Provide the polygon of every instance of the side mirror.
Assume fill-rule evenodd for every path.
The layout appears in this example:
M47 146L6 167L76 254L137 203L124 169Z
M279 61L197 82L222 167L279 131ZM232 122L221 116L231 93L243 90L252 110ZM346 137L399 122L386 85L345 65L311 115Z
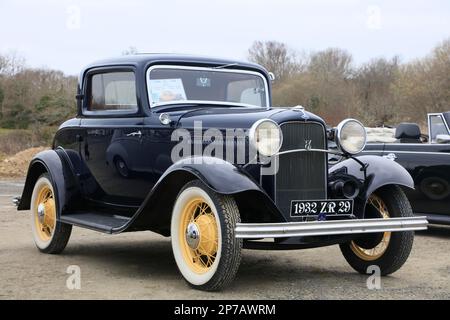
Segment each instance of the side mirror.
M436 136L436 143L443 144L450 143L450 135L446 134L439 134L437 135Z
M276 77L274 73L272 72L267 73L269 74L269 77L272 82L276 80Z

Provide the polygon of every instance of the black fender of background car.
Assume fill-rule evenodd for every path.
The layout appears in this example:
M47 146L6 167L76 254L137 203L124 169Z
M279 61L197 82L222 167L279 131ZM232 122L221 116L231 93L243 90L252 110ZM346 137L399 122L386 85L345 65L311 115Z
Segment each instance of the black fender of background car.
M129 231L145 230L149 229L164 235L170 235L170 222L172 209L178 194L185 184L193 180L198 179L214 192L223 195L232 195L236 201L241 213L241 222L282 222L286 220L271 199L252 177L246 174L245 171L226 161L211 157L193 157L180 160L168 168L155 185L129 224L122 229Z
M18 206L18 210L29 210L31 205L31 199L35 183L43 173L48 173L52 181L55 195L58 201L56 201L57 217L59 219L61 214L70 207L70 203L73 202L75 197L79 195L79 191L76 186L73 174L73 170L70 170L70 164L63 149L43 151L35 155L31 161L29 166L21 199Z
M408 171L399 164L392 160L377 156L368 155L366 156L360 156L356 157L360 162L366 164L366 172L364 175L361 164L353 159L347 159L336 164L329 169L329 177L331 178L335 175L343 171L347 174L355 177L361 181L364 181L364 185L360 193L355 201L355 205L354 209L357 214L359 212L364 213L364 208L368 198L373 193L378 189L390 185L396 185L412 189L414 189L414 182Z

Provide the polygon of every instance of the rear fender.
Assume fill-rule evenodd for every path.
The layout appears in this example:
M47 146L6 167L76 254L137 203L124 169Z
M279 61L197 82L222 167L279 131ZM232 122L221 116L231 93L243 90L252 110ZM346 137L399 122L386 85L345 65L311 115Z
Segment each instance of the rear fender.
M63 149L59 149L55 150L49 150L43 151L35 155L31 161L29 166L25 183L20 202L18 206L18 210L29 210L31 205L31 199L35 183L42 174L47 173L49 174L52 181L56 199L58 200L56 204L57 208L57 215L59 219L62 212L67 209L67 207L73 197L77 195L77 189L75 186L75 181L67 159Z

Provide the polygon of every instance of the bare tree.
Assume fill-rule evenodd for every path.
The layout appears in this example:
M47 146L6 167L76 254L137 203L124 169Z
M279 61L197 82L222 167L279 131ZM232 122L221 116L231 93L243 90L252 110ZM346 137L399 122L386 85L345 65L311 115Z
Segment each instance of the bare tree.
M0 75L4 75L11 76L16 74L23 70L25 67L25 59L21 56L15 51L12 51L5 55L0 55Z
M308 66L308 70L313 73L324 78L333 80L337 78L340 79L349 79L352 75L352 58L351 54L344 50L336 48L330 48L323 51L321 51L311 54L310 61Z
M268 71L273 72L278 80L282 81L288 78L297 72L299 68L299 65L296 61L296 54L283 43L275 41L255 41L248 51L248 59L265 67Z
M394 123L399 120L398 117L400 115L398 103L395 98L394 90L394 86L398 79L400 70L398 57L395 57L390 60L383 58L374 59L367 63L362 65L355 73L354 81L357 88L359 114L368 124L380 126Z

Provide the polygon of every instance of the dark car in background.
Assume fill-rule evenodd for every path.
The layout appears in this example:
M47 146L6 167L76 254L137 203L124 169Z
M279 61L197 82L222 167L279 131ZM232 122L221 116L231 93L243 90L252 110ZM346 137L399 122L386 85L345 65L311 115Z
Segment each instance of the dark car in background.
M378 265L382 276L394 272L404 264L412 248L414 230L426 229L427 221L422 217L414 217L407 199L400 186L410 188L414 186L410 174L399 164L378 156L354 156L364 148L366 137L363 125L354 119L346 119L332 132L338 149L335 153L345 159L328 169L327 127L321 118L300 108L272 108L271 103L271 78L268 72L257 64L192 56L150 54L129 56L97 62L85 68L80 74L78 90L78 114L61 125L54 138L52 149L38 154L31 161L22 195L18 204L19 211L31 209L33 235L37 248L44 253L59 253L66 247L73 225L111 234L148 230L170 237L175 261L185 280L196 289L217 290L229 284L234 278L240 263L242 248L259 249L299 249L338 244L349 264L357 271L365 274L369 265Z
M404 189L416 215L426 215L430 223L443 224L450 224L450 111L442 113L431 113L427 115L427 134L421 133L419 125L412 123L402 123L392 130L392 137L386 141L381 142L374 138L366 146L362 154L383 156L400 164L410 173L414 181L415 189Z

